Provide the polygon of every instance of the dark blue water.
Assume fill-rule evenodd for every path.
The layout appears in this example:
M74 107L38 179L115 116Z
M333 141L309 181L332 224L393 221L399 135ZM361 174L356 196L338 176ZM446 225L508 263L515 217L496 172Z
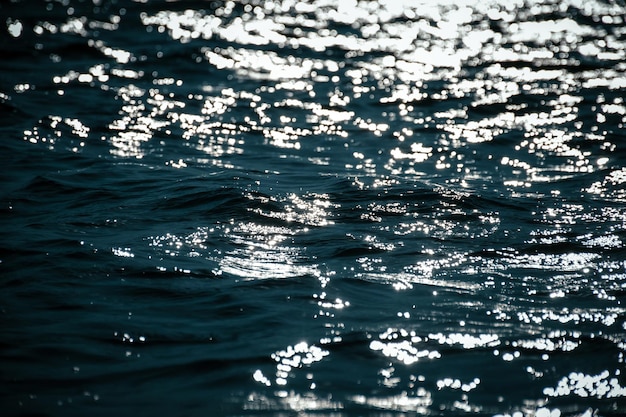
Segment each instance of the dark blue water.
M0 8L0 403L3 416L463 416L626 416L626 166L626 7L622 1L337 1L65 1L3 2Z

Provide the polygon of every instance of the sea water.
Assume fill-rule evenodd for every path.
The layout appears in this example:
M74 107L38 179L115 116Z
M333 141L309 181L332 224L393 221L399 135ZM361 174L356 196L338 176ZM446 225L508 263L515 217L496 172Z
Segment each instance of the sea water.
M626 7L623 1L577 0L456 1L342 0L149 1L4 1L0 6L0 400L3 416L463 416L622 416L626 414L626 297Z

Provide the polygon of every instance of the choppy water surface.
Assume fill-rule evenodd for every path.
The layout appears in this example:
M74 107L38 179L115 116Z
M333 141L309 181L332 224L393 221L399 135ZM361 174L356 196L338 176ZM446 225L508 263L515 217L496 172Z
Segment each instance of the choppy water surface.
M397 416L401 415L618 416L626 414L626 309L626 134L626 28L624 3L592 0L542 1L310 1L114 2L64 1L2 3L0 78L1 225L0 229L1 401L4 415L258 415Z

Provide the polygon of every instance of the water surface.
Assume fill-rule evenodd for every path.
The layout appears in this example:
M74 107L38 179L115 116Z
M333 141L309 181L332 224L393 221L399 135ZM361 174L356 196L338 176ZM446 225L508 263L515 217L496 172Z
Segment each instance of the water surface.
M626 103L626 7L622 2L588 1L266 1L65 1L3 3L0 41L0 221L0 401L7 416L29 415L318 416L620 416L626 414L626 310L621 303L626 294Z

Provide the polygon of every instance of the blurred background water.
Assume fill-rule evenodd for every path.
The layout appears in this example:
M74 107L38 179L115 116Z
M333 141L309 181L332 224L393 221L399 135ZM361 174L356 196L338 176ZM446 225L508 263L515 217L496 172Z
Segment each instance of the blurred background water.
M406 416L625 416L626 286L626 103L626 7L623 1L577 0L478 1L327 0L151 1L6 1L0 4L0 343L0 402L5 416L165 415L180 416Z

